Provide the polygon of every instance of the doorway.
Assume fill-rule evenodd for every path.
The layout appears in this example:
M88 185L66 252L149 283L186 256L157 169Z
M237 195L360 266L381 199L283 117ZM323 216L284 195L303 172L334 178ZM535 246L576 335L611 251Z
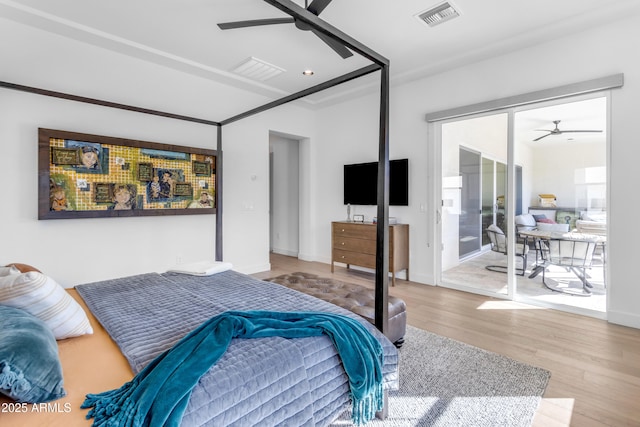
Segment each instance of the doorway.
M270 170L269 191L270 252L294 257L298 257L300 249L299 243L300 239L300 208L300 169L299 165L300 149L298 140L270 132L269 139L269 152Z
M459 172L461 180L460 195L461 211L458 222L459 246L458 255L460 260L476 255L485 247L490 244L486 231L489 225L493 224L502 229L506 230L505 213L506 188L507 182L507 169L505 163L488 157L482 153L460 146L459 151Z

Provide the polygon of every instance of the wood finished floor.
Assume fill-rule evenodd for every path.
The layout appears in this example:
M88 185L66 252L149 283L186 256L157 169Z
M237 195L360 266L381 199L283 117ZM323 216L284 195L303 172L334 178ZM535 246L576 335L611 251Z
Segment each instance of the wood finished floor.
M486 297L468 293L401 280L397 280L396 287L390 287L390 294L403 299L407 305L408 324L528 363L551 371L551 378L533 424L537 427L574 426L584 427L597 426L640 426L640 330L607 323L603 320ZM372 274L336 266L333 275L328 264L300 261L296 258L271 254L271 271L252 275L262 279L297 271L301 271L373 287L374 279Z

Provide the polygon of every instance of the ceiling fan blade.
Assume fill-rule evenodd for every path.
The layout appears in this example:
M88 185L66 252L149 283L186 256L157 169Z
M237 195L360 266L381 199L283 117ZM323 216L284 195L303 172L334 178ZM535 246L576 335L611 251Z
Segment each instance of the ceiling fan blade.
M561 133L597 133L602 132L602 130L561 130Z
M294 18L273 18L269 19L250 20L233 22L221 23L217 24L220 29L224 30L242 28L248 27L281 24L294 23Z
M308 6L307 10L317 16L318 15L330 4L332 0L313 0L309 6Z
M322 40L337 53L344 59L353 56L353 53L346 47L340 43L318 31L312 28L312 32Z
M549 133L547 134L532 140L535 141L533 142L538 141L552 134L553 133Z

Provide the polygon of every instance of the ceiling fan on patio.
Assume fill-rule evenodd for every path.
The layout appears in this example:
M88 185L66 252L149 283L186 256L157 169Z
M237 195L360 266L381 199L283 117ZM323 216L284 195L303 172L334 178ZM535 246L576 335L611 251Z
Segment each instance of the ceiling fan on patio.
M543 131L549 133L532 140L534 141L538 141L551 135L560 135L564 133L595 133L602 132L602 130L561 130L558 126L561 120L554 120L555 128L551 130L547 129L536 129L536 131Z
M299 29L305 31L311 31L324 42L343 58L345 59L353 55L351 51L340 43L320 32L303 22L292 17L285 18L273 18L241 21L222 23L217 24L220 29L225 30L249 27L293 23ZM317 16L330 4L332 0L314 0L309 4L308 0L305 0L305 9Z

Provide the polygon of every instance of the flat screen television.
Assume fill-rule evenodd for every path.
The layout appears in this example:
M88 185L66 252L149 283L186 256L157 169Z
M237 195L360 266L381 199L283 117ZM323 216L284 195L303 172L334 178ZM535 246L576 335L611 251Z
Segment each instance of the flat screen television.
M368 163L350 164L344 166L344 204L361 205L377 205L377 180L378 162L372 162ZM398 160L391 160L389 164L389 204L396 206L408 206L408 159L400 159Z

